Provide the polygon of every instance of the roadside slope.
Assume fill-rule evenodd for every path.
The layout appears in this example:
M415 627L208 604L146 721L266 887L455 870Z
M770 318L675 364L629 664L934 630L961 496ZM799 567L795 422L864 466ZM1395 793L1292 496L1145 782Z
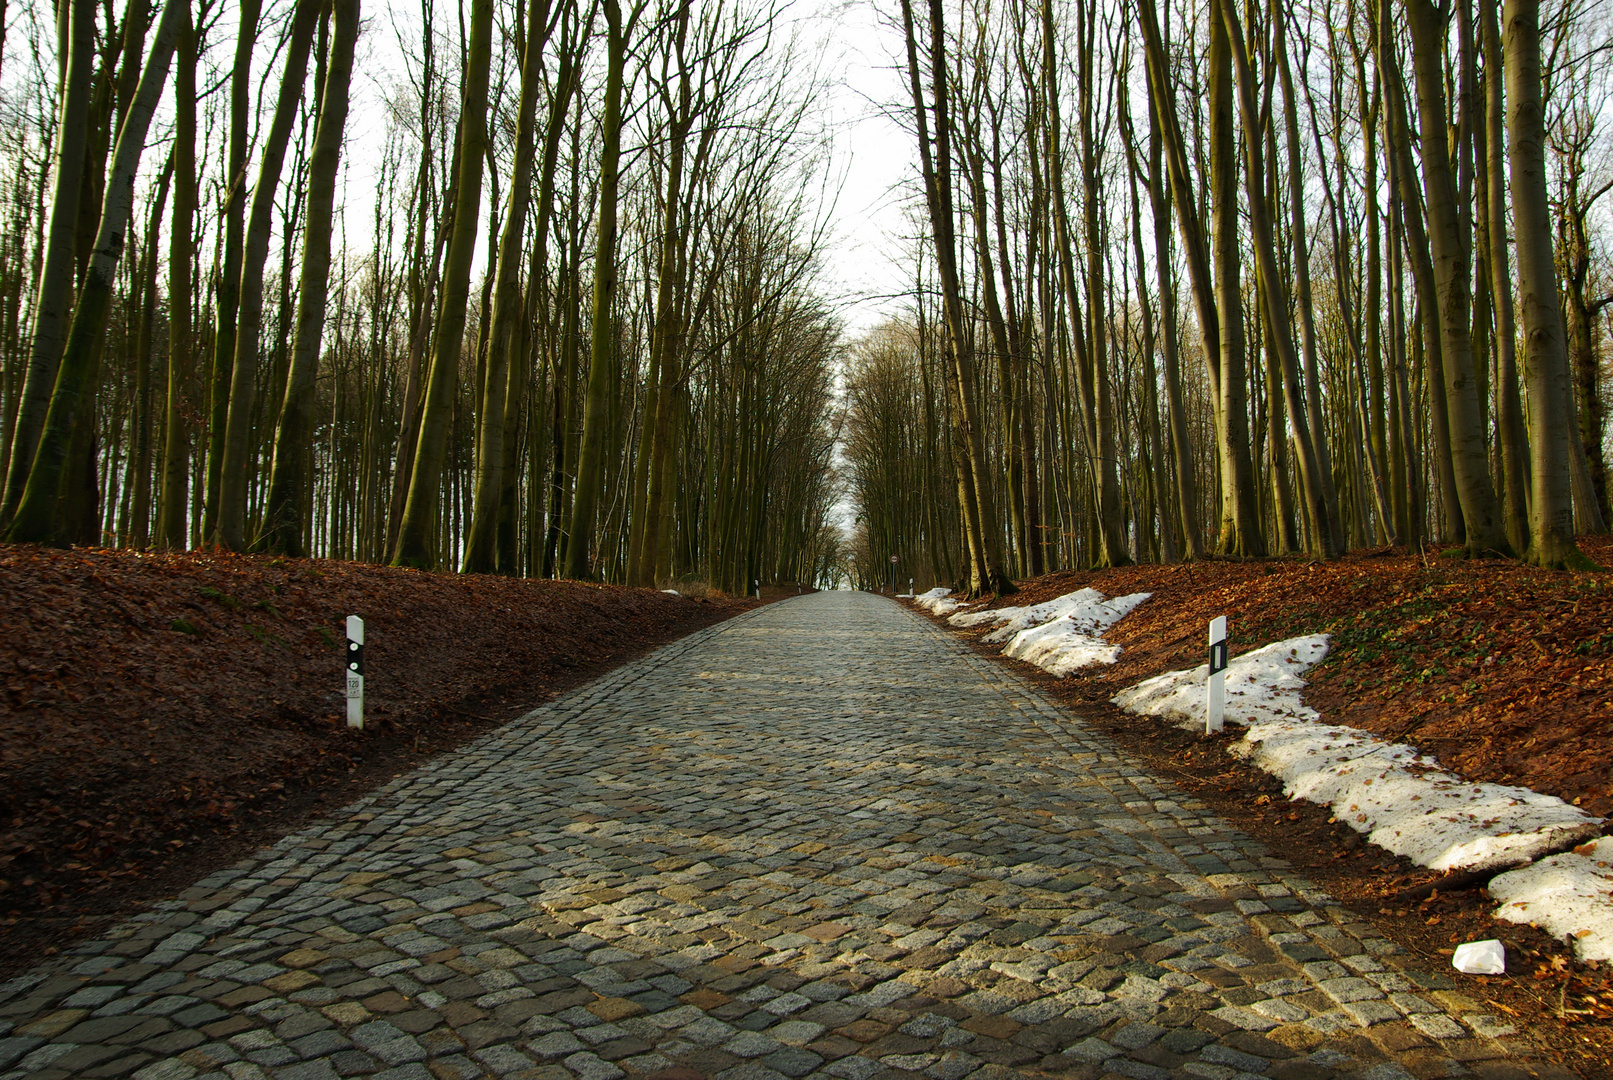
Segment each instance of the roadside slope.
M1304 700L1329 723L1359 728L1424 751L1467 779L1522 786L1557 796L1601 817L1613 811L1613 573L1551 573L1500 560L1457 561L1375 551L1328 563L1281 559L1063 573L1023 582L1006 605L1031 605L1086 587L1111 597L1140 591L1155 594L1105 632L1105 641L1124 647L1116 663L1058 679L982 641L991 625L950 629L1069 706L1138 760L1209 803L1220 815L1291 859L1299 870L1404 947L1448 972L1452 950L1462 941L1500 937L1509 957L1504 976L1455 976L1475 1007L1493 1007L1522 1023L1586 1075L1613 1075L1613 965L1576 960L1571 949L1542 930L1495 920L1496 902L1483 891L1484 875L1444 875L1380 850L1316 803L1288 801L1280 780L1225 752L1243 733L1237 728L1211 737L1122 711L1109 700L1119 691L1152 676L1205 663L1207 622L1215 615L1229 616L1233 656L1273 641L1313 633L1330 633L1334 646L1325 660L1305 674ZM1602 565L1613 566L1613 543L1606 537L1581 537L1582 548Z
M0 546L0 972L143 902L176 890L192 879L411 766L649 649L755 605L751 600L693 600L659 592L575 583L424 573L355 563L202 553L164 554ZM366 619L366 730L347 730L342 685L344 620L351 613Z

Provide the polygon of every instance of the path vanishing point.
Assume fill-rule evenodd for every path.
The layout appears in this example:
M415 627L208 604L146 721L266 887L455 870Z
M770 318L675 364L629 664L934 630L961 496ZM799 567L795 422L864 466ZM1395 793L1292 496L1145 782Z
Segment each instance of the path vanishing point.
M134 1077L138 1080L329 1080L334 1077L730 1080L1012 1077L1251 1079L1574 1076L1532 1059L1504 1023L1300 878L1291 868L1016 678L889 600L858 593L820 593L758 609L657 650L432 763L0 988L0 1078Z

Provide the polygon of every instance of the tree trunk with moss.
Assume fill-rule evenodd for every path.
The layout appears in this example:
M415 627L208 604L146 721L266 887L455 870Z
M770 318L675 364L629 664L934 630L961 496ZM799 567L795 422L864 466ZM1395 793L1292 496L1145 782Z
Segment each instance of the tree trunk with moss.
M614 314L618 277L616 258L623 86L627 32L619 0L604 0L607 28L607 72L602 130L599 207L594 273L590 360L584 400L583 426L569 532L563 553L561 575L575 580L590 577L596 515L602 487L603 441L606 426L609 386L617 360L614 327Z
M1509 101L1507 133L1519 282L1519 309L1530 403L1529 418L1532 482L1528 561L1540 566L1583 569L1594 566L1578 549L1573 528L1570 443L1576 436L1565 334L1559 302L1545 163L1545 130L1542 88L1539 0L1508 0L1504 12L1506 94Z
M309 447L314 421L315 390L327 304L335 184L348 109L353 59L360 18L360 0L333 0L333 28L309 168L303 252L293 350L274 448L263 526L254 547L262 550L301 557L307 550L303 516L308 486Z
M506 403L512 381L526 379L525 371L511 377L511 357L516 354L525 301L519 284L536 146L536 97L541 80L550 5L548 0L527 0L526 50L523 58L515 147L508 207L498 251L493 315L477 429L476 458L477 471L473 499L473 516L462 563L462 572L491 572L497 568L497 529L506 460L505 441L514 437L513 425L507 426ZM531 288L542 288L542 282L533 281Z
M458 376L469 295L471 266L476 244L487 139L487 100L493 16L492 0L474 0L472 7L457 156L456 198L443 280L442 299L435 328L424 406L405 507L391 564L434 570L439 558L437 530L443 469L454 410L453 394Z
M85 407L96 390L91 380L104 340L117 267L122 255L133 203L133 187L151 118L166 82L176 40L188 23L188 0L168 0L137 90L118 135L99 224L76 311L73 316L37 450L14 518L4 538L10 542L62 543L61 486L75 429L92 411Z
M216 541L231 550L244 550L247 544L247 498L253 479L250 464L259 348L263 317L264 267L269 253L274 205L292 125L296 118L307 73L307 63L321 8L320 0L299 0L294 16L276 108L264 143L241 256L236 260L240 277L235 288L236 309L232 314L229 336L231 369L226 427L222 444L222 470Z
M50 212L35 303L31 341L6 469L0 527L7 525L22 498L47 413L73 310L73 275L81 185L84 174L94 55L95 4L90 0L63 0L59 9L59 40L64 66L58 111Z

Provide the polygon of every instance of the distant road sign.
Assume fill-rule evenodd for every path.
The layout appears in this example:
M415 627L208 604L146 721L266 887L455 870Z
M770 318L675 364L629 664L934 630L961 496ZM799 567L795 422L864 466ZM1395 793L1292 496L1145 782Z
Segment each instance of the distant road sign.
M890 557L890 562L894 564L899 561L899 556L893 554Z

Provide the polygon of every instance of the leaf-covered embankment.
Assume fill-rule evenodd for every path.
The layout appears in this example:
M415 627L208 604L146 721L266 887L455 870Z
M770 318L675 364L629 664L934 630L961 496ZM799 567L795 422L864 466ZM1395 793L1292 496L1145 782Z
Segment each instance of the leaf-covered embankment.
M432 574L353 563L197 553L167 554L0 546L0 969L89 926L83 922L183 886L184 880L384 781L423 757L468 738L648 649L755 605L751 599L686 599L652 590L494 577ZM345 616L365 618L367 727L361 732L346 728L342 665Z

